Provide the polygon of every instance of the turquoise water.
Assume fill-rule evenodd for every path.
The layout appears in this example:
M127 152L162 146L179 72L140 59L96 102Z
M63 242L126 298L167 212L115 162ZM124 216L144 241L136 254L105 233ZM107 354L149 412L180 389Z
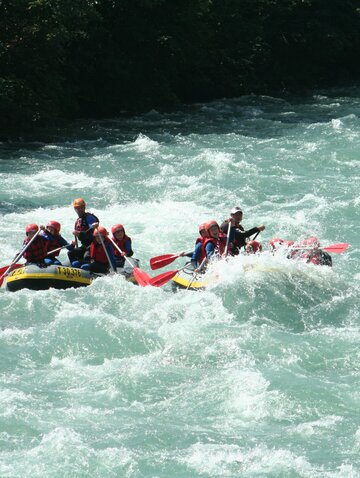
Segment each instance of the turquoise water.
M8 292L0 289L0 350L1 356L0 477L125 477L129 478L266 477L360 477L360 422L359 211L360 89L289 99L253 96L196 105L162 115L155 111L134 118L78 123L57 132L50 142L2 144L0 160L1 183L0 266L8 265L23 241L25 224L60 220L64 237L70 239L76 217L70 203L76 197L83 197L107 228L120 221L125 225L143 269L152 275L148 260L155 255L191 249L200 223L210 219L223 220L234 205L243 206L245 228L265 223L267 227L259 236L266 250L269 239L279 236L291 239L316 235L323 245L351 242L347 253L333 255L333 268L319 268L286 260L282 255L234 259L216 266L219 281L204 292L174 291L169 284L160 289L136 287L119 277L104 277L83 289ZM164 270L182 267L179 259Z

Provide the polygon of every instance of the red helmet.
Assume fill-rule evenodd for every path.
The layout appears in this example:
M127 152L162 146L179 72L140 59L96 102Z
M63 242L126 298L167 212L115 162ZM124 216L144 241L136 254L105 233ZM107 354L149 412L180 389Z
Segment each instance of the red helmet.
M277 246L280 245L284 244L284 240L280 238L272 238L269 242L271 249L275 250Z
M206 231L209 237L212 237L210 233L210 231L211 227L216 226L219 230L220 232L220 228L218 224L215 220L213 220L207 223L206 224Z
M261 252L262 248L262 246L258 241L254 240L250 240L246 245L246 251L249 253L256 253L257 251Z
M37 232L39 229L38 225L36 224L28 224L25 229L27 233L32 231L33 232Z
M46 228L52 227L53 228L54 228L56 234L59 234L61 228L61 224L59 222L51 220L46 224Z
M108 232L107 232L106 228L102 227L103 226L98 226L98 227L94 229L94 236L100 235L104 237L108 236Z
M206 231L206 223L203 223L199 225L199 233L203 231Z
M74 209L76 207L86 206L85 200L81 198L76 198L78 199L74 199L73 204Z
M125 230L123 225L121 224L114 224L116 225L112 226L111 231L113 235L117 232L122 230L125 234Z

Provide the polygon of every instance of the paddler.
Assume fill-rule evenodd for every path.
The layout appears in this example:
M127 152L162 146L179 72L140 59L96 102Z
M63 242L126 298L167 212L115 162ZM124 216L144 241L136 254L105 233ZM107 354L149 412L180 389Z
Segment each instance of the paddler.
M113 236L113 240L122 252L121 254L118 249L114 247L114 251L116 262L116 266L123 269L125 262L125 257L131 257L134 253L132 249L132 242L131 237L127 236L123 225L121 224L115 224L111 229Z
M224 256L227 240L227 235L222 232L217 222L213 220L206 224L206 232L208 237L205 238L202 244L200 261L202 261L205 256L208 260L216 256ZM235 219L231 216L227 221L228 224L231 223L229 235L229 244L233 241L235 229Z
M68 253L69 260L74 266L78 266L78 263L86 262L89 251L90 245L93 239L93 231L99 224L99 219L92 213L86 211L86 204L83 198L78 198L73 201L74 209L78 216L78 219L76 220L73 233L75 237L75 242L80 241L81 244L76 246L73 250ZM72 263L76 261L76 265Z
M287 257L291 259L297 259L304 260L308 263L316 265L321 265L332 266L332 259L330 255L325 251L321 250L319 240L315 237L311 237L301 241L295 242L291 248L292 250Z
M202 246L206 238L208 237L206 229L206 223L203 223L199 225L199 237L196 239L194 251L190 254L186 254L191 258L191 264L192 268L196 269L199 265L201 263L202 251ZM182 256L186 255L182 252Z
M44 264L44 260L47 254L48 248L48 244L46 240L39 233L36 238L32 242L26 250L23 255L26 260L26 264L34 263L39 264ZM26 238L23 243L23 247L31 241L33 237L39 230L39 226L36 224L28 224L25 229L26 233ZM45 229L42 225L40 229Z
M108 236L107 230L103 226L99 226L94 229L93 235L93 239L91 243L89 252L90 262L82 265L81 266L82 269L97 273L108 273L110 270L110 268L116 271L116 261L113 249L113 246Z
M61 225L58 221L51 220L46 224L46 228L40 234L47 242L47 250L52 253L49 255L48 253L44 260L47 265L55 264L60 266L61 264L57 257L60 253L62 248L66 248L70 251L74 249L74 244L70 244L62 237L60 233Z
M230 213L230 217L234 222L234 226L235 228L233 240L231 242L231 246L229 250L229 254L234 255L238 255L242 247L245 247L250 237L255 234L264 230L265 230L265 226L261 225L248 230L245 230L241 223L243 218L243 212L240 206L235 206ZM221 227L221 231L226 234L228 228L229 218L222 223Z

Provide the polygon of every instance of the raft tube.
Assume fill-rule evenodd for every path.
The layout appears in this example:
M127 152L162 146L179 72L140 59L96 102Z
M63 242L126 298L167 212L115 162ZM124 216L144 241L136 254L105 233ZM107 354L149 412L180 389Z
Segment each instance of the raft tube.
M206 288L209 284L214 282L215 278L205 274L194 274L194 270L191 268L187 268L178 272L178 274L173 277L172 280L174 286L184 289L193 290L202 290Z
M47 267L40 267L35 264L30 264L14 270L6 277L6 286L8 290L14 292L25 288L33 290L46 290L50 288L63 289L74 287L81 287L90 285L95 277L90 272L81 269L59 265L51 265Z

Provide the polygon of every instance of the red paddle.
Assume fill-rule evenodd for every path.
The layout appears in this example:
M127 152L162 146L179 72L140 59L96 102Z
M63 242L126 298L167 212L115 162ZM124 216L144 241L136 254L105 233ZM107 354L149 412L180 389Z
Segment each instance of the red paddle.
M150 285L150 281L151 279L146 272L137 267L134 267L125 254L124 259L131 265L134 277L137 282L141 287L146 287L144 286ZM110 236L109 238L115 248L121 253L123 253L123 252L117 245Z
M347 243L337 243L339 244L334 244L330 246L325 247L321 248L325 251L332 253L341 253L345 251L349 246L351 244Z
M319 249L332 253L341 253L345 251L349 246L351 244L347 243L337 243L339 244L334 244L329 246L323 247L320 246ZM295 250L313 250L314 248L315 247L307 246L303 247L299 246L294 247L292 246L291 245L290 249Z
M157 256L150 259L150 266L152 270L155 270L166 266L167 265L172 263L173 261L182 256L183 255L177 254L165 254L163 255ZM185 255L193 251L189 251L184 254Z
M152 278L150 278L150 285L155 287L159 287L165 284L171 280L179 271L180 270L176 270L172 271L169 271L161 274Z
M155 287L159 287L166 284L168 282L176 275L181 271L187 268L190 265L186 264L183 268L176 270L165 272L161 274L150 279L150 285L154 286Z
M151 284L151 279L149 275L144 271L137 267L134 267L133 269L133 273L134 277L137 282L141 287L145 287Z

